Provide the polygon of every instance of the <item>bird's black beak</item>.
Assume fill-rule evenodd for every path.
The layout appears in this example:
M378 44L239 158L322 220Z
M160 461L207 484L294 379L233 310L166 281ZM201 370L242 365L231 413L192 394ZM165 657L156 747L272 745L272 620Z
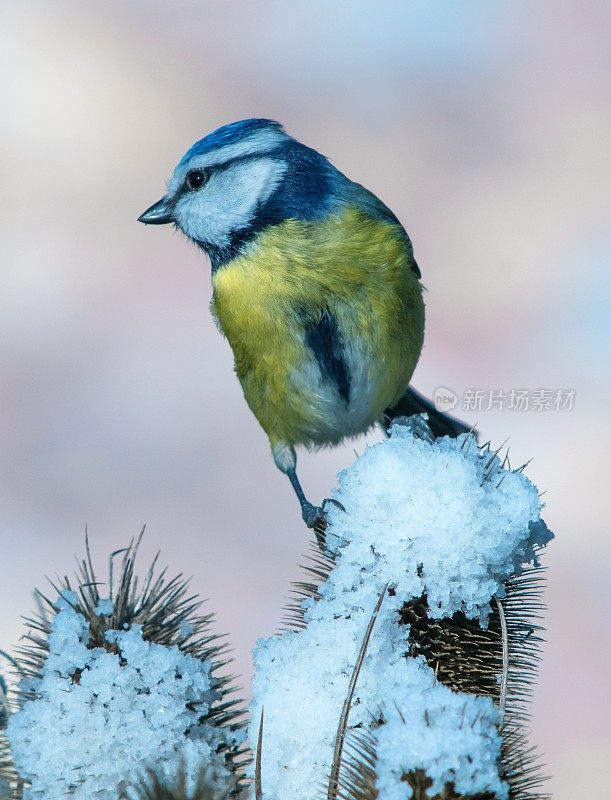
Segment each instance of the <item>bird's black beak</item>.
M138 221L147 224L166 224L174 222L174 204L172 199L166 196L151 206L139 216Z

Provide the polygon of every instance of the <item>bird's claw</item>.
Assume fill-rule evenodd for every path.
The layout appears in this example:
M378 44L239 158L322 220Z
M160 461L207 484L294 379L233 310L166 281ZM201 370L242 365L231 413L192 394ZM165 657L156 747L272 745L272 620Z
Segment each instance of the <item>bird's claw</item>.
M342 503L341 503L337 500L334 498L325 498L322 503L323 512L326 504L329 503L334 505L341 510L341 511L346 512L346 510Z
M435 438L431 430L428 420L428 414L422 413L409 416L397 416L391 420L391 424L406 427L415 438L421 439L430 443L434 442Z

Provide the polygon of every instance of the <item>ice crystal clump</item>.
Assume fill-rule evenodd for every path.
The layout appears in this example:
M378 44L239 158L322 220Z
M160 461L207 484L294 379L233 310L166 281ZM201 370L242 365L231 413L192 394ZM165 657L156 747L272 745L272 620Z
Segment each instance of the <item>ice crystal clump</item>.
M134 624L123 630L108 630L105 634L107 646L90 648L88 619L74 608L78 597L72 592L62 592L49 636L49 653L42 665L40 676L23 680L20 688L26 699L9 721L8 732L12 754L19 773L29 784L24 793L25 800L59 800L69 796L77 799L131 797L146 768L154 768L159 779L173 780L181 768L185 770L188 787L194 787L204 766L210 765L225 784L229 778L221 750L235 745L240 734L199 721L218 698L211 675L211 663L182 652L176 645L166 646L143 639L141 625ZM108 601L100 601L99 614L112 613Z
M444 617L460 611L485 623L490 597L502 592L503 580L519 572L521 565L534 557L533 546L546 542L549 537L539 518L542 507L537 489L523 473L502 468L498 457L478 449L472 436L438 439L432 444L413 437L407 427L393 426L390 439L370 448L340 475L340 487L334 496L346 507L346 514L331 506L332 525L327 539L330 552L342 555L324 592L327 599L352 587L362 570L367 569L368 585L374 580L379 588L388 581L405 600L427 594L430 617Z
M508 793L499 776L500 737L498 733L499 713L492 700L452 691L437 683L435 674L423 658L407 658L409 626L400 625L399 611L408 600L426 596L432 618L449 617L459 611L486 626L493 596L503 597L503 582L534 557L535 548L551 537L540 517L541 505L536 487L520 472L504 468L496 455L478 448L472 435L429 442L415 438L407 427L393 426L389 439L370 448L343 473L335 497L346 510L330 507L327 546L336 563L318 590L318 598L304 601L305 628L260 641L256 648L250 738L254 750L262 707L265 714L264 739L261 751L261 776L266 800L308 800L330 771L338 720L365 631L380 595L386 593L360 673L349 717L349 728L376 729L381 800L411 797L411 787L400 779L404 770L423 768L436 787L451 783L467 795L489 792L502 799ZM405 704L404 725L392 724L400 718Z
M382 800L405 800L407 794L405 776L422 770L432 782L428 791L431 797L441 794L445 786L450 784L457 794L466 797L488 792L499 798L507 798L507 788L501 781L498 768L501 746L501 740L497 728L501 715L491 698L454 692L443 685L426 678L421 664L417 664L420 681L413 680L401 690L398 686L393 705L384 709L385 724L376 731L377 747L376 784Z

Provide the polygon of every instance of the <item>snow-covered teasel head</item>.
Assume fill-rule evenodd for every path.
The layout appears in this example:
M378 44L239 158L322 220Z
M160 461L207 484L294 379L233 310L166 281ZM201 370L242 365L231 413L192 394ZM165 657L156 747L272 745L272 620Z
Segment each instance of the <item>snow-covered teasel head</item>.
M256 648L250 735L251 747L257 748L260 712L265 710L265 726L260 755L264 794L308 800L311 787L338 770L342 796L352 797L336 761L340 712L350 697L344 732L370 733L374 737L377 762L369 789L385 800L404 800L411 780L421 774L436 791L450 783L460 794L506 797L515 771L508 748L502 748L503 725L522 695L508 684L504 658L520 638L520 660L525 655L523 638L537 639L527 613L499 609L500 600L551 535L540 518L541 504L537 489L520 470L513 471L487 448L479 448L473 435L427 441L414 437L410 427L394 426L389 439L370 448L339 476L339 487L333 495L345 509L329 508L331 523L326 532L329 562L312 570L323 582L305 593L298 629L260 642ZM462 663L452 671L436 659L440 650ZM504 636L500 613L507 615L512 633ZM330 797L338 795L330 779ZM368 634L374 613L376 626ZM529 605L533 586L527 585Z
M29 643L18 662L26 677L20 684L19 708L11 717L7 731L12 758L20 778L28 783L22 800L59 800L67 795L82 800L100 796L139 797L152 783L142 783L146 770L153 770L155 778L165 786L173 786L180 777L189 798L203 779L222 796L226 788L234 786L234 759L244 738L233 706L225 702L228 680L217 675L218 657L224 649L208 631L210 618L197 615L198 599L188 593L188 583L179 577L169 581L152 566L138 590L133 568L139 540L126 550L117 580L110 572L105 596L99 593L104 584L97 579L89 557L83 561L74 590L66 580L56 601L47 600L48 611L32 621Z

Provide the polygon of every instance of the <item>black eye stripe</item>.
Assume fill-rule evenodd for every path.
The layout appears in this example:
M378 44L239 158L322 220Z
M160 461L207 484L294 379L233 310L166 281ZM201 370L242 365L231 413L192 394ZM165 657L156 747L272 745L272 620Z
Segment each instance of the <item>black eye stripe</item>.
M267 157L273 157L279 154L282 155L282 148L275 148L268 151L246 154L239 157L232 158L227 161L216 164L209 168L198 168L190 170L185 177L183 184L183 189L190 191L195 191L189 184L189 177L195 173L202 173L204 176L204 182L198 188L200 188L208 182L213 172L216 174L221 173L237 165L250 162L255 162Z
M200 169L189 171L185 178L185 185L188 190L195 191L203 187L209 181L209 174L206 170Z

